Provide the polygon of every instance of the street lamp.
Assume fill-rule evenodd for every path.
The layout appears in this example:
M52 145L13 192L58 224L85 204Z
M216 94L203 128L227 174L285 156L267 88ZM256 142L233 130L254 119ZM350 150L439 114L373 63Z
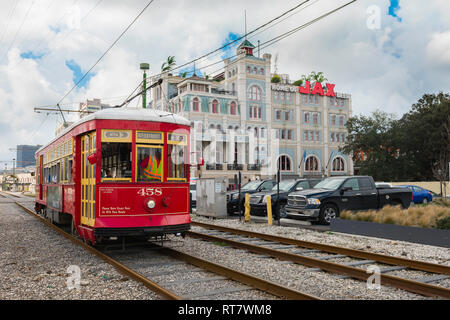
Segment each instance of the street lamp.
M140 65L140 69L143 70L143 87L142 100L144 110L146 107L146 95L147 97L146 88L146 80L147 76L146 74L146 70L149 70L149 64L147 63L141 63Z

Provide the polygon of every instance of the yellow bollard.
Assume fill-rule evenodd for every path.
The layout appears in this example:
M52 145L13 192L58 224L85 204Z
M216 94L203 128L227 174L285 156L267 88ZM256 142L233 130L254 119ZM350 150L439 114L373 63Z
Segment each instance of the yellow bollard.
M250 202L249 204L250 198L250 194L246 193L245 196L245 205L244 203L245 211L245 222L249 222L250 220Z
M273 225L272 212L271 200L271 196L269 195L266 196L267 210L268 223L271 227Z

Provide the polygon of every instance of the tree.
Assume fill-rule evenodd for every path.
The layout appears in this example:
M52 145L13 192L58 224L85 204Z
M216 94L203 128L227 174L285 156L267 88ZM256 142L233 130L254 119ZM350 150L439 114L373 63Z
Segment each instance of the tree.
M271 82L272 83L280 83L281 81L281 77L276 74L272 77Z
M166 59L168 60L162 64L161 68L161 72L164 73L164 72L168 72L174 68L176 64L175 58L174 56L170 56Z
M323 72L319 72L317 73L314 71L313 70L308 78L311 80L315 80L313 81L322 83L323 82L328 81L328 79L324 76Z
M302 86L304 81L303 79L300 79L296 81L293 83L293 85L298 86Z
M393 177L396 177L396 173L398 164L397 155L397 151L395 115L377 110L369 116L356 116L349 119L346 124L348 132L347 140L345 144L341 149L344 153L353 155L355 166L360 168L360 174L373 176L375 180L393 181ZM363 153L366 158L362 159L358 156Z
M436 94L425 94L417 103L412 106L411 111L404 115L399 121L399 125L401 129L402 150L401 157L409 160L415 165L411 168L411 174L414 180L432 180L436 178L432 167L443 166L436 163L445 162L448 164L442 170L448 171L448 165L450 153L450 95L442 93Z
M390 181L427 181L438 179L443 183L448 177L448 164L450 160L450 94L425 94L417 103L413 105L410 111L397 120L394 116L381 111L376 111L370 116L356 116L349 119L347 123L348 135L347 143L341 148L345 153L354 155L355 167L360 167L360 173L374 176L375 179ZM368 159L359 159L358 154L362 152Z

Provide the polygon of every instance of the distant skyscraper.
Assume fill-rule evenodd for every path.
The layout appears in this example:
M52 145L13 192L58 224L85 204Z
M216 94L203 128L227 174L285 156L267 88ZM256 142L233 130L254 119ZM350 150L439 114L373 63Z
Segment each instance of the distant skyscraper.
M16 167L21 168L19 167L35 166L35 152L42 146L40 145L35 146L33 145L17 145Z

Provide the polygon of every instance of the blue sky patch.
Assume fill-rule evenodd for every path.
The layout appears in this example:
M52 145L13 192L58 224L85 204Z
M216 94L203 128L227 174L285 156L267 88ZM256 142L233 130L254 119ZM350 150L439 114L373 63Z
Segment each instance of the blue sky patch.
M397 14L397 12L400 8L400 6L399 4L400 0L388 0L390 1L390 5L388 10L388 14L393 17L398 18L396 19L400 22L402 21L402 17L401 19Z
M242 41L238 41L230 45L223 49L222 50L223 54L222 54L221 58L224 59L228 58L234 55L235 55L235 49L239 46ZM236 33L230 32L229 33L226 39L223 41L222 46L223 46L241 37L242 36Z
M180 76L186 72L186 78L193 76L194 72L194 68L192 67L188 67L181 69L179 72L179 76ZM199 77L204 77L203 73L198 69L196 67L195 74Z
M28 51L20 54L20 57L23 59L29 59L38 60L42 58L45 54L43 53L39 54L37 53L33 53L32 51Z
M61 27L55 26L49 26L49 27L53 32L57 34L57 33L61 32Z
M68 68L73 72L73 80L74 84L78 83L81 79L82 78L84 73L82 71L81 67L72 59L70 60L66 60L65 63ZM89 73L80 83L77 87L82 87L86 88L90 80L94 75L95 77L95 73Z

